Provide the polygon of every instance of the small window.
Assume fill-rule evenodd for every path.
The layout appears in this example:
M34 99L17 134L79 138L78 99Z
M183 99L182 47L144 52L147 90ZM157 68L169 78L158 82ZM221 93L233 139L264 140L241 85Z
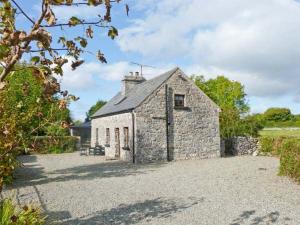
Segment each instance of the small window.
M174 102L174 106L177 107L184 107L184 102L185 96L183 95L175 94Z
M128 150L129 146L129 128L128 127L124 127L124 148L127 148Z
M110 144L110 132L109 128L106 128L106 146L109 146Z

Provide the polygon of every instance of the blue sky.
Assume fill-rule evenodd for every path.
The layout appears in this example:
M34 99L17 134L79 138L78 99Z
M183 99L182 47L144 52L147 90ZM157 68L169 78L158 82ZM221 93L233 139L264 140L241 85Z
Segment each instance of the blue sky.
M87 110L99 99L108 100L119 91L121 78L130 71L138 71L139 67L129 64L134 61L154 66L145 70L145 78L151 78L176 66L180 66L187 75L202 74L208 79L222 74L233 80L240 81L245 87L252 112L261 112L271 106L292 108L293 113L300 113L300 69L299 65L300 53L300 3L293 0L255 0L251 1L237 0L224 1L220 0L207 1L203 0L146 0L140 1L124 0L112 9L113 15L113 25L119 29L119 37L115 40L110 40L106 35L106 31L99 28L93 40L88 46L88 50L95 52L99 49L105 54L108 61L107 65L100 64L93 55L87 54L83 56L87 63L74 71L66 66L64 77L61 82L63 88L80 97L79 101L71 104L72 116L76 119L83 119ZM67 20L72 15L81 16L87 20L93 20L101 10L94 8L65 7L55 10L57 17ZM32 17L36 17L39 7L36 0L19 1L18 1ZM75 37L83 32L83 28L68 30L53 29L54 39L61 31L66 35ZM20 14L17 21L23 26L28 23ZM125 2L130 6L130 16L126 17L125 8Z

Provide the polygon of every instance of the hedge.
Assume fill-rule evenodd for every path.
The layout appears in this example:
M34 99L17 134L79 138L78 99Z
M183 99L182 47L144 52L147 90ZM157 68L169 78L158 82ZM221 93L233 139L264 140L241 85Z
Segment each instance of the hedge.
M280 157L280 162L279 175L283 175L288 176L293 178L298 182L300 183L300 138L289 137L285 137L284 136L280 137L261 137L260 139L261 149L261 153L267 155L271 155Z
M298 182L300 183L300 143L299 139L287 139L287 140L283 142L281 149L280 161L280 165L279 174L282 175L289 176L293 178Z
M51 153L55 154L64 153L70 153L75 151L76 149L77 138L76 137L68 136L59 136L55 137L51 136L38 136L34 138L33 143L33 152L39 153L42 154L47 154Z

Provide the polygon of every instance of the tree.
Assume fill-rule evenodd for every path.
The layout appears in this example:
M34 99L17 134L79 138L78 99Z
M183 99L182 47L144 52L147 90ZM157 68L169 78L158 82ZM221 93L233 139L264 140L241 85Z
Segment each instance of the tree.
M0 133L0 189L4 181L5 183L11 181L11 174L17 164L14 157L20 152L27 148L34 148L35 144L32 136L50 134L49 127L62 129L65 133L68 127L67 124L70 123L70 111L66 108L60 109L59 101L58 97L54 95L48 100L49 96L44 94L42 83L41 85L42 80L34 76L31 69L24 69L10 74L7 78L7 84L4 90L0 91L0 128L4 131Z
M197 86L217 104L221 108L220 119L220 124L221 136L224 138L229 138L234 136L243 135L251 135L255 136L258 134L259 126L251 119L244 116L249 112L250 108L246 100L246 94L244 90L244 86L240 83L236 81L232 81L227 78L223 76L219 76L214 79L210 79L206 81L203 76L197 76L193 75L192 78Z
M91 120L91 116L97 112L100 108L104 106L107 102L102 100L98 100L94 105L90 107L90 108L86 114L86 119L84 120L89 121Z
M41 0L41 8L40 13L36 20L32 19L25 11L19 3L15 0L0 0L2 5L0 8L1 26L0 51L0 59L3 69L0 75L0 82L2 89L5 85L5 79L12 70L13 72L15 64L20 61L24 55L31 55L31 60L33 68L37 64L42 65L35 68L46 77L48 77L53 74L63 75L62 66L68 62L68 57L73 58L72 69L75 69L85 61L79 58L85 51L88 44L88 40L93 38L94 28L104 28L108 29L108 36L114 39L118 34L118 30L109 24L111 21L111 9L113 3L119 3L120 0L113 1L109 0L84 0L80 2L73 0ZM104 7L104 15L98 15L97 21L86 21L82 18L72 16L68 21L60 22L53 12L53 7L71 7L74 6L83 7L81 6L99 7L99 13ZM62 30L66 28L71 29L80 26L85 27L85 32L78 36L69 39L63 35L56 38L50 34L57 28ZM21 27L17 27L16 18L16 13L22 14L31 27L29 30L25 31L25 26ZM99 50L96 55L100 62L107 63L103 53ZM128 14L128 5L125 6Z
M77 98L66 91L62 91L55 76L63 76L63 66L70 60L72 61L71 66L73 70L84 63L82 55L87 52L93 54L103 63L107 62L103 54L100 50L93 52L86 50L89 42L94 36L95 29L105 29L109 37L113 39L118 35L118 31L114 26L110 25L111 21L111 10L113 5L119 3L121 0L41 0L41 7L37 19L31 18L20 4L26 1L19 2L16 0L0 0L0 33L0 115L0 192L4 181L10 180L11 174L17 165L15 157L20 149L30 146L34 147L30 135L39 132L57 133L57 124L64 128L68 128L68 121L62 117L66 116L67 106L70 100L77 100ZM61 22L61 18L57 18L53 11L53 7L62 7L67 8L72 6L83 7L81 6L95 7L99 7L99 13L103 11L103 15L98 15L97 21L85 21L84 19L73 16L66 21ZM81 33L77 31L74 32L75 36L65 36L65 29L73 29L80 26L83 28ZM30 98L27 96L34 90L42 93L38 99L34 97ZM50 113L50 115L59 115L58 109L63 113L50 123L49 118L45 113ZM16 20L16 15L22 15L24 20L29 24L19 23ZM19 66L20 60L30 58L30 64ZM35 81L29 76L24 76L20 81L18 77L28 73L28 68L35 78ZM43 104L48 105L46 102L53 103L48 110L44 111ZM17 94L13 89L14 80L18 80ZM126 9L127 15L129 10L127 4ZM58 36L52 35L59 32ZM52 123L56 120L56 124Z
M286 108L268 108L264 113L264 117L266 121L269 121L280 122L292 120L294 117L291 112L290 109Z
M244 90L244 86L240 83L236 81L232 81L227 78L223 76L219 76L214 79L210 79L206 81L203 76L193 76L192 78L197 86L203 91L216 103L222 108L227 107L237 110L239 114L243 114L248 113L250 109L248 104L246 100L246 94Z

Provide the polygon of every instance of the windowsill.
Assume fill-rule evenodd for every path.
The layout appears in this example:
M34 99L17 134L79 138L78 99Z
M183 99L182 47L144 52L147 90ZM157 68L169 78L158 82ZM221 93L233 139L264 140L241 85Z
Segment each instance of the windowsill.
M110 147L110 144L106 144L103 146L107 147Z
M128 147L122 147L123 150L130 150L130 148Z
M174 106L174 109L177 110L189 110L190 108L189 107L181 106Z

